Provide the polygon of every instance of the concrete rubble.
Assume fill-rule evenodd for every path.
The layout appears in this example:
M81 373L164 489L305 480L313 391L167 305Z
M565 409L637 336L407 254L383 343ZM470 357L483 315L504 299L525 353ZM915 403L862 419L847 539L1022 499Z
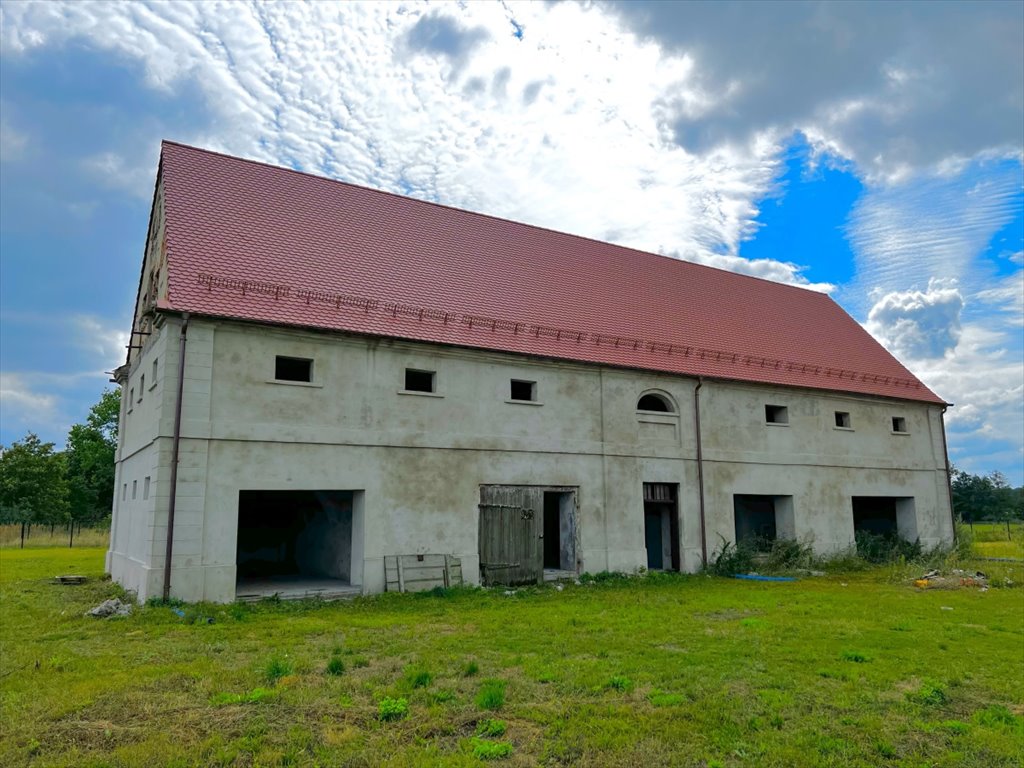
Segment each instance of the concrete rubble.
M127 616L131 615L133 608L132 604L123 602L117 598L113 598L105 601L91 610L87 611L85 615L93 617L102 618L113 616Z

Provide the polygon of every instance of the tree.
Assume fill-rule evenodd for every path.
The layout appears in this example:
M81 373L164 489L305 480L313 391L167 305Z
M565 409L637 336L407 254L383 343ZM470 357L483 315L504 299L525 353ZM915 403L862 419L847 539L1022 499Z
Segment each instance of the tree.
M25 526L37 523L57 523L68 519L68 490L65 475L65 456L54 451L54 443L44 443L31 431L22 441L17 441L0 454L0 515L5 522L21 523L22 529L22 546L24 542Z
M100 399L90 410L85 423L72 426L67 439L66 456L67 482L69 490L70 516L72 523L99 520L110 514L113 501L115 474L115 457L120 407L120 398L117 392L105 389Z

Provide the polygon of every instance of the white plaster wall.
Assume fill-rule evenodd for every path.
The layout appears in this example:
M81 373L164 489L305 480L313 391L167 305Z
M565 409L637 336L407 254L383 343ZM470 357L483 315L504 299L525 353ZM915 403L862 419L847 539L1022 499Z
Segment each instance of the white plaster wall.
M478 580L477 521L480 484L510 484L578 487L580 556L583 571L632 570L645 565L642 484L649 481L679 484L680 549L684 571L701 566L693 379L387 340L373 340L193 318L189 326L171 592L186 599L231 600L234 596L238 492L242 490L360 490L353 528L353 580L369 592L382 591L384 555L447 552L461 556L467 580ZM732 493L792 495L797 536L811 536L821 550L845 546L852 537L851 495L915 496L922 543L950 539L937 409L918 404L846 397L789 389L705 382L701 394L709 551L721 536L732 540ZM126 433L126 445L143 445L147 428L161 483L146 544L122 532L123 510L118 510L111 559L139 561L139 597L157 593L162 583L174 386L177 374L178 320L170 317L151 342L164 355L161 410L143 426L139 419ZM314 359L312 384L274 383L275 354ZM405 367L437 371L437 396L402 394ZM652 389L668 395L679 408L677 415L636 413L639 395ZM537 404L507 403L511 378L537 381ZM790 406L790 427L774 427L763 423L765 402ZM833 430L834 409L852 412L854 431ZM889 414L907 418L910 435L891 435ZM126 455L118 467L119 477L142 471ZM134 377L146 365L146 349L131 369Z

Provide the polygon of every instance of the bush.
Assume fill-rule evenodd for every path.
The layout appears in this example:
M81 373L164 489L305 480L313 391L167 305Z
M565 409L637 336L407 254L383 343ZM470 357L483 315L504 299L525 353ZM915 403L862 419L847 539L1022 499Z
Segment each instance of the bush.
M409 708L407 699L401 698L394 698L386 697L378 703L378 718L384 722L389 722L401 720L408 715Z
M920 561L922 557L922 549L919 541L909 542L903 539L894 533L888 534L876 534L866 531L856 531L855 536L856 550L858 555L868 562L876 564L893 563L901 561Z
M345 670L345 665L343 660L337 656L333 656L328 662L326 669L327 674L334 676L340 676Z
M506 681L498 679L490 679L484 681L476 698L476 704L480 709L497 710L503 706L505 698Z
M735 574L748 573L755 569L755 562L756 550L752 545L742 544L737 544L727 541L720 535L721 547L710 557L705 569L709 573L722 576L731 576Z
M469 661L463 666L462 671L462 677L470 677L475 675L479 672L479 668L478 664L474 661Z
M910 699L925 706L940 706L946 703L948 699L944 686L934 681L926 680L918 690L908 695Z

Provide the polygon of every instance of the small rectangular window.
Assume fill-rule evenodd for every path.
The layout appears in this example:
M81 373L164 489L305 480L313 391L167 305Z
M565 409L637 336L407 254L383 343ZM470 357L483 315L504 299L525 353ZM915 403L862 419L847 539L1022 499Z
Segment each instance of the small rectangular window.
M150 491L150 487L151 477L147 475L144 479L143 498L144 500L148 500Z
M907 428L906 419L903 417L892 417L892 431L895 433L907 433Z
M405 371L405 382L404 389L408 391L432 393L435 392L435 383L436 375L434 371L427 371L407 368Z
M139 403L143 402L144 393L145 389L145 378L144 374L140 376L139 395L138 401Z
M766 423L773 424L789 424L788 411L788 407L779 405L765 405L765 415Z
M158 358L154 358L152 363L151 382L150 387L151 389L155 387L157 383L158 379Z
M133 480L132 483L132 498L134 501L137 497L137 480Z
M122 500L126 500L127 496L127 484L126 482L123 486L122 495Z
M530 381L512 379L510 385L511 390L510 399L524 401L536 401L536 382Z
M835 411L835 425L837 428L850 429L852 428L852 422L849 412Z
M281 381L307 382L312 382L312 377L313 359L308 359L283 356L276 356L275 367L275 379Z
M130 388L128 403L128 410L127 408L128 413L131 413L133 409L133 405L135 401L135 392L134 388Z

